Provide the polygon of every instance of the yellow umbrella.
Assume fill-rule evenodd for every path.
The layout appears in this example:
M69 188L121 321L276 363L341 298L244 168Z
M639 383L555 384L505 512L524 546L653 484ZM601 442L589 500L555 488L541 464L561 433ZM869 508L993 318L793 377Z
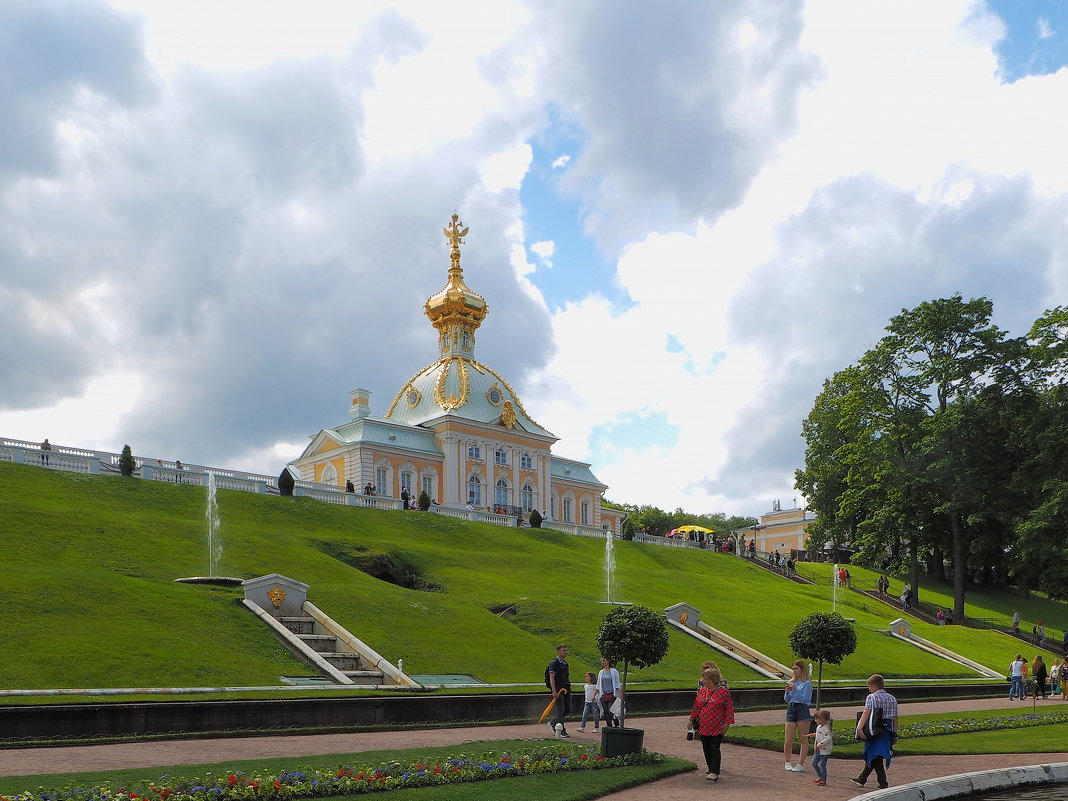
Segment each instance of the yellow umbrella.
M714 533L714 530L699 526L695 525L687 525L685 526L680 526L677 530L681 532L693 532Z
M539 718L538 723L542 723L551 711L557 700L557 695L553 695L551 700ZM560 693L561 695L567 692L566 688L561 688Z

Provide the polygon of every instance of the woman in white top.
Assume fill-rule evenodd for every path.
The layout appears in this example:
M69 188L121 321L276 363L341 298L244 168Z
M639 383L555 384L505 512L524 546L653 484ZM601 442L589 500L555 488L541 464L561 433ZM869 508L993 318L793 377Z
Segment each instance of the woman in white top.
M601 703L606 727L617 727L621 725L618 719L611 711L611 707L617 697L622 699L622 693L619 672L613 667L613 663L603 656L601 660L602 670L598 673L597 684L600 694L599 699Z

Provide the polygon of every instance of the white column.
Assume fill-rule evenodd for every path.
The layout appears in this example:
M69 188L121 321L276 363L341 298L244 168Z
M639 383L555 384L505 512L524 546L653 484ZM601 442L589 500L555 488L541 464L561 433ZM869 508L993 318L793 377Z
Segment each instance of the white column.
M512 471L513 476L512 485L512 505L522 508L520 461L521 452L513 447L510 450L513 470Z
M442 485L443 494L440 503L445 504L457 502L457 438L452 435L443 436L444 451Z

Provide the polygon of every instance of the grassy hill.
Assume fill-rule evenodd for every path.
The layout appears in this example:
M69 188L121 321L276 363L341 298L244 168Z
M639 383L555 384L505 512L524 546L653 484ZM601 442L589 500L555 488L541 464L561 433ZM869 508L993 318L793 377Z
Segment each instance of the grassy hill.
M0 513L8 641L0 656L0 688L275 685L279 676L310 673L239 603L240 589L173 583L173 578L206 574L205 489L106 476L83 476L0 462ZM219 573L244 579L277 571L309 584L309 600L393 662L402 657L409 673L468 673L485 682L539 682L557 640L569 642L573 675L597 665L595 637L604 612L603 541L546 530L508 529L416 512L388 512L331 505L311 500L219 491L224 550ZM621 542L616 547L616 586L612 597L661 609L684 600L700 609L704 620L784 662L790 661L787 633L807 613L831 608L827 587L794 585L732 556ZM880 634L894 614L877 603L848 592L837 607L856 621L859 649L839 666L828 666L825 676L857 678L878 670L889 676L975 678L975 674ZM634 678L664 686L693 686L700 661L715 657L733 684L762 678L741 664L717 657L694 639L672 632L670 652L662 664L639 672ZM1012 660L1017 644L994 632L916 625L916 632L1001 670ZM374 578L350 563L384 555L437 590L408 589ZM1047 601L1050 621L1065 607ZM1019 597L1004 596L1000 617ZM514 608L515 614L497 614L502 607Z

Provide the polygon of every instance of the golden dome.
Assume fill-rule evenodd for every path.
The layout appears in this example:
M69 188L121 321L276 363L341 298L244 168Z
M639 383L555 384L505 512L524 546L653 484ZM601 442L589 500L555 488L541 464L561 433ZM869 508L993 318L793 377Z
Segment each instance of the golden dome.
M427 300L424 309L426 315L439 334L439 341L443 356L453 351L458 355L470 356L475 332L488 313L488 305L483 297L468 288L463 279L459 247L468 231L459 220L458 215L453 213L451 224L443 230L451 245L450 255L451 263L445 287Z

